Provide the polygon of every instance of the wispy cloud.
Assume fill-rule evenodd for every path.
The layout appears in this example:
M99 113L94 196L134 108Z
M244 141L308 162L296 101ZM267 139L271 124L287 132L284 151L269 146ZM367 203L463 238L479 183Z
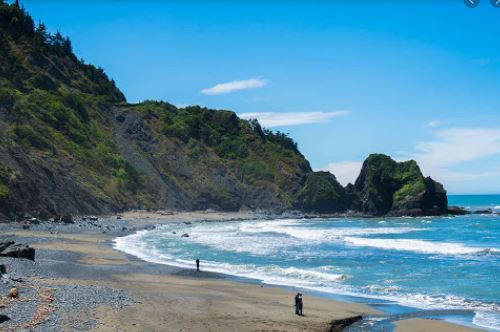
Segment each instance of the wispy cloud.
M427 125L429 127L435 127L439 126L441 122L436 120L432 120L434 121L430 121Z
M322 112L286 112L282 113L276 112L267 112L245 113L239 114L240 117L244 119L257 119L262 126L267 128L285 126L295 126L299 125L326 122L333 118L347 115L351 113L351 111L345 110L340 111Z
M328 171L335 175L337 179L341 184L345 186L349 183L354 183L360 172L362 166L362 162L354 161L342 161L340 162L329 163L326 167L317 170Z
M446 186L454 191L466 191L475 185L474 181L491 179L493 182L500 181L500 167L484 163L485 166L480 168L474 164L474 169L468 168L467 171L456 171L457 167L467 166L467 164L484 158L500 156L500 128L455 128L446 130L439 131L434 135L434 139L429 141L418 143L415 148L415 152L401 157L404 159L415 159L419 164L424 174L429 175L438 180L444 182ZM496 190L500 191L500 182L498 182Z
M243 90L259 88L263 87L268 84L268 80L258 79L248 79L246 80L240 80L223 83L221 83L209 88L202 89L200 93L207 95L217 95L226 94L234 92Z
M410 156L426 165L434 167L445 167L463 162L476 160L481 158L500 154L500 129L474 128L456 128L436 132L434 140L425 142L418 143L415 149L418 151Z

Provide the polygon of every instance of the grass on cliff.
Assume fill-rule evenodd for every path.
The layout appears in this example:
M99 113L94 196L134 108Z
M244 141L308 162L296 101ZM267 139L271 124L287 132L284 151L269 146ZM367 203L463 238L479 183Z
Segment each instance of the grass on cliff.
M396 168L395 179L403 186L393 194L394 201L399 201L409 196L411 197L416 196L424 192L426 188L424 178L418 165L415 161L412 160L404 162L398 163Z

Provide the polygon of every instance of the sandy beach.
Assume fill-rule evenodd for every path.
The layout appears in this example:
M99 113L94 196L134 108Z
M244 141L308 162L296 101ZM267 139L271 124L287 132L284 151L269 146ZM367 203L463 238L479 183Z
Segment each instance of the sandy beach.
M11 278L17 277L18 281L3 279L2 296L11 285L18 287L21 295L18 302L3 301L0 313L5 312L12 319L0 325L5 330L15 329L26 323L37 323L31 310L36 311L41 305L30 292L52 289L54 299L49 311L39 323L29 327L38 331L71 330L124 331L245 331L328 331L331 327L331 321L359 315L377 314L376 310L361 304L341 302L312 296L304 293L304 317L294 315L293 303L294 291L260 284L237 282L232 278L215 274L143 262L113 249L112 242L114 238L155 224L184 221L235 219L262 217L244 213L225 214L219 213L177 213L163 212L155 213L133 212L121 215L122 220L114 217L100 219L91 223L83 222L70 225L32 225L29 230L13 224L1 224L0 240L11 239L28 243L36 249L37 255L36 263L18 259L0 259L0 264L6 265ZM396 323L396 331L472 331L472 329L433 320L411 319Z

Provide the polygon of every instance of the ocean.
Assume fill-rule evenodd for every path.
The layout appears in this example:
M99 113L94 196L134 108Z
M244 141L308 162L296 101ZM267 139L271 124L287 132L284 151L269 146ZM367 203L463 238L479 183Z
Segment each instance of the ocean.
M376 218L284 219L189 223L176 223L160 226L153 230L145 230L115 240L115 248L150 262L193 268L195 258L201 258L201 269L257 280L269 284L292 287L322 294L332 294L383 301L396 304L404 308L435 310L450 309L471 311L471 324L491 330L500 330L500 214L475 215L452 217ZM464 206L472 210L489 208L500 213L500 195L483 195L479 196L449 196L450 205ZM180 236L189 233L189 238Z

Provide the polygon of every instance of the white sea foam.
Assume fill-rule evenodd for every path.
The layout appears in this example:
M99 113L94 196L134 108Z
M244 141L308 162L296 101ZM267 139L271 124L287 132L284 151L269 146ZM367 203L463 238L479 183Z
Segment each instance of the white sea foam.
M346 236L393 234L401 234L426 230L423 228L397 227L353 228L355 227L335 227L326 229L322 228L313 228L305 227L298 222L289 220L285 220L281 221L260 222L252 223L242 223L240 227L241 231L245 233L272 233L283 234L300 239L323 241L336 240L341 239Z
M495 205L493 209L496 210L500 210L500 205L497 205L496 207Z
M465 245L458 243L437 242L409 239L387 239L369 238L345 237L344 239L346 243L356 246L361 246L378 248L382 249L408 251L430 254L455 255L480 254L495 254L500 253L500 249L494 248L486 248L465 246Z
M496 311L476 311L473 320L473 324L477 325L478 326L490 329L499 330L500 330L500 312Z
M243 277L258 279L265 283L303 287L320 286L342 281L347 279L348 275L322 272L322 269L302 269L294 267L283 268L275 265L259 266L252 264L233 264L209 261L203 261L203 269L208 271L233 275ZM144 233L139 231L139 233L114 239L114 247L119 250L135 256L149 262L174 266L185 268L193 268L193 262L181 259L177 259L159 252L152 247L145 245L141 238Z

